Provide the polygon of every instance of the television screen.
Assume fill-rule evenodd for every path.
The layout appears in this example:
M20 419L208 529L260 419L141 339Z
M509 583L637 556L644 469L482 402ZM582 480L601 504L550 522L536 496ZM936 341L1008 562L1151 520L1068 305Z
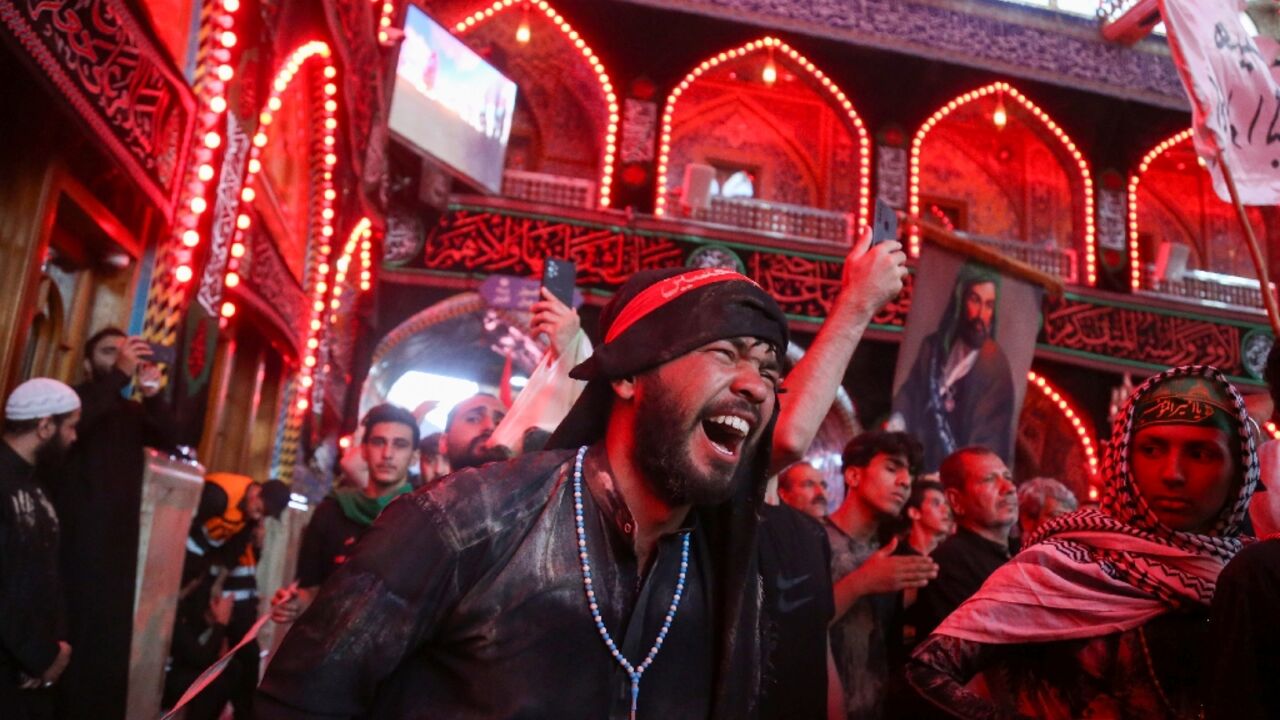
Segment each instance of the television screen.
M391 132L419 150L435 158L476 183L495 193L500 191L504 160L515 107L517 86L416 6L409 4L397 66L389 122Z

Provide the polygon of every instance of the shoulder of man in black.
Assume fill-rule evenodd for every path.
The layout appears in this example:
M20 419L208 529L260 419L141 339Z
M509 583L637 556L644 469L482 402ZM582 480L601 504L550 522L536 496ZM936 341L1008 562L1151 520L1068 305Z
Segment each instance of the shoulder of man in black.
M1237 554L1220 574L1212 603L1211 631L1217 641L1212 644L1207 664L1205 716L1211 720L1248 720L1279 717L1280 699L1273 690L1273 674L1280 657L1280 538L1253 543Z
M757 543L764 600L766 661L762 673L764 677L759 715L762 720L774 718L820 718L825 715L827 694L827 627L835 612L830 573L830 547L825 529L812 517L785 505L762 505Z
M368 711L375 686L395 671L406 655L441 630L457 600L507 556L511 542L519 539L545 509L565 465L572 460L572 451L547 451L456 473L393 501L362 536L349 559L324 582L315 600L286 636L261 684L254 710L260 718L314 717L323 711L334 717L356 716Z
M491 534L495 526L505 526L542 511L547 501L547 493L557 477L556 469L573 459L574 450L551 450L522 455L514 459L461 470L422 487L397 501L414 504L423 509L435 511L447 526L444 536L460 548L467 547Z

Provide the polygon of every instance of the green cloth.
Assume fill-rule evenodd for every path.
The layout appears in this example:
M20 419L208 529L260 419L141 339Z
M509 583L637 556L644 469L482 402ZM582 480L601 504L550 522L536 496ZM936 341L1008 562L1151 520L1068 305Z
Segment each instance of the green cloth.
M372 498L364 494L362 490L354 488L344 488L334 492L333 497L346 517L363 526L370 526L391 501L402 495L411 492L413 487L406 481L396 490L385 496L377 498Z

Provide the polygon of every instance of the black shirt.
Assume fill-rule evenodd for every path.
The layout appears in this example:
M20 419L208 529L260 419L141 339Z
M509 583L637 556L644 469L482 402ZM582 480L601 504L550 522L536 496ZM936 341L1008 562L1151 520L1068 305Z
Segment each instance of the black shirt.
M91 718L95 720L123 720L126 714L128 678L132 638L144 462L143 446L164 450L173 449L177 427L161 393L137 403L120 395L131 379L115 367L100 378L75 386L82 403L77 442L72 446L64 482L54 487L54 500L62 526L61 556L73 659L60 681L65 718Z
M575 532L571 451L551 451L459 472L393 502L361 539L351 557L330 578L284 640L262 682L254 710L261 719L314 717L433 718L627 718L630 710L630 681L601 639L587 605ZM660 538L648 574L639 569L630 537L635 525L614 490L594 470L593 455L584 471L583 513L594 587L604 623L624 655L637 664L654 644L673 596L680 563L681 533ZM712 574L704 529L693 527L684 595L661 651L642 677L639 696L640 717L705 718L711 713L714 627L707 590Z
M834 614L834 600L829 570L831 550L823 527L810 517L785 505L764 505L758 537L761 577L769 579L763 584L764 603L766 662L764 669L760 718L825 718L827 698L827 628Z
M1009 547L986 539L962 526L956 533L938 546L930 557L938 564L938 577L921 589L915 603L906 613L906 622L914 626L917 640L923 640L953 611L976 592L993 572L1011 558Z
M359 537L369 528L345 516L337 501L328 496L318 506L303 535L298 558L297 580L299 588L313 588L319 586L339 567L347 561Z
M1275 688L1274 671L1280 667L1280 540L1273 539L1245 547L1225 568L1218 579L1211 612L1211 653L1206 666L1210 683L1206 698L1206 717L1216 720L1228 718L1246 720L1280 717L1280 697Z
M41 675L54 661L59 651L58 640L65 640L58 567L59 524L56 513L34 478L34 468L0 438L0 707L9 707L21 673L34 677Z

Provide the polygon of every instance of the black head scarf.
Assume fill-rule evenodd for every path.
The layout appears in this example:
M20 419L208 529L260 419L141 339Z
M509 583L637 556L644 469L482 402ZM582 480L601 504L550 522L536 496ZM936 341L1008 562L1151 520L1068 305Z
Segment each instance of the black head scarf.
M648 371L712 341L737 337L754 337L770 343L782 359L788 343L787 320L775 301L749 278L729 270L716 268L642 271L632 276L604 308L599 322L603 340L591 358L571 370L570 376L589 383L548 443L548 449L569 449L602 441L613 402L612 381ZM745 458L736 471L734 497L718 506L695 508L699 527L706 530L715 582L712 598L716 628L716 684L712 694L715 718L752 718L760 686L760 589L755 542L759 507L763 503L777 404L752 456Z

